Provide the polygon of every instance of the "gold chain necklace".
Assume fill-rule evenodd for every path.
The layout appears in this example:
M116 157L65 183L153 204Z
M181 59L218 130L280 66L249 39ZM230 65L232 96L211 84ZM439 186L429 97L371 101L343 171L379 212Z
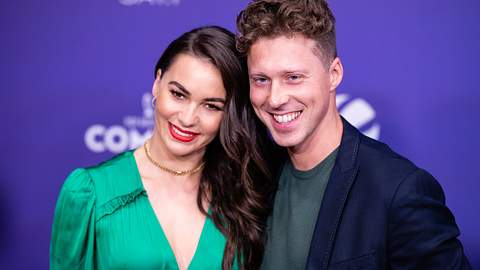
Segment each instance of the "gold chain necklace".
M192 169L186 170L176 170L165 167L155 160L153 158L151 155L148 143L150 141L146 141L144 145L145 152L147 157L155 166L168 173L172 174L176 176L180 176L189 174L193 174L197 172L204 166L204 162L202 163L197 167Z

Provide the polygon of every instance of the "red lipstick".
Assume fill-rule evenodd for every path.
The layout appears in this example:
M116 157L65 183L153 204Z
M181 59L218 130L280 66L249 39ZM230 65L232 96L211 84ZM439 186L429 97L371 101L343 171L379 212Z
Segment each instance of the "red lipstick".
M168 125L168 126L170 133L174 139L175 139L182 142L190 142L194 140L199 134L199 133L192 132L190 131L184 130L173 124L169 122Z

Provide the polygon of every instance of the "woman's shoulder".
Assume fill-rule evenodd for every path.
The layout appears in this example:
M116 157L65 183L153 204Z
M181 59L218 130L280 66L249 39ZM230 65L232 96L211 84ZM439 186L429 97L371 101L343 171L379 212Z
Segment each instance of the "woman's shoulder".
M88 190L96 196L96 205L102 205L115 198L123 196L127 196L133 193L137 193L144 188L141 183L140 177L132 151L128 151L120 154L95 166L75 169L66 179L63 189L77 192L81 190Z
M62 187L62 193L67 193L65 192L76 194L94 193L94 187L90 176L85 168L77 168L70 173L67 177Z

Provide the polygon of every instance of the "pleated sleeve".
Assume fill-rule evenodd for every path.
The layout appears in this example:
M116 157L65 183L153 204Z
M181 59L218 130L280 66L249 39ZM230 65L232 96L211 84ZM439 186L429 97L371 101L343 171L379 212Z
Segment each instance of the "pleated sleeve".
M93 183L87 170L83 169L77 169L68 176L61 190L56 207L52 230L52 235L50 249L50 269L54 270L67 269L95 269L94 253L95 255L95 191Z

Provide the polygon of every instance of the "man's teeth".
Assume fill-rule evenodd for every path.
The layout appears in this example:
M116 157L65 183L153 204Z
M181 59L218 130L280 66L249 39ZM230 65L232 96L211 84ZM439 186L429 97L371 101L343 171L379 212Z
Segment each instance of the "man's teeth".
M301 113L302 112L295 112L286 114L280 115L278 115L274 114L273 116L276 121L280 123L288 123L296 119Z
M176 134L186 137L191 137L194 135L192 134L188 134L183 132L179 130L174 126L173 125L173 130Z

